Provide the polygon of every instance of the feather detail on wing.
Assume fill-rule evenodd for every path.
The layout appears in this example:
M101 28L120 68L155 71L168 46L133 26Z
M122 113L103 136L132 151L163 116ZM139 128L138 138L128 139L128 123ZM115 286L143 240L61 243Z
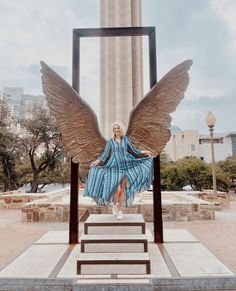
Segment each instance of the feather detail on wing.
M94 112L91 108L68 83L64 80L47 65L43 62L41 62L42 84L43 91L46 97L50 112L55 118L58 124L63 137L63 140L65 148L69 153L73 161L81 163L86 167L100 155L104 148L106 141L102 136L100 132L96 116Z
M170 129L171 118L170 113L174 112L183 97L189 82L189 76L188 71L192 64L192 60L186 60L175 67L169 72L156 84L150 90L131 112L127 132L126 134L130 137L135 146L152 152L155 156L160 154L161 151L168 141L171 135Z

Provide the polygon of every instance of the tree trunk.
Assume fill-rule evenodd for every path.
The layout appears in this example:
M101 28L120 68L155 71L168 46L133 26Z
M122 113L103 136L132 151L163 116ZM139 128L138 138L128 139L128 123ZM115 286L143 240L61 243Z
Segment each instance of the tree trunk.
M36 171L34 171L33 174L33 178L30 191L29 192L33 193L37 193L39 182L39 173Z
M8 178L5 182L4 180L4 192L8 191L12 191L17 189L17 185L13 182L13 184L10 177L9 180Z
M14 167L15 165L10 161L9 157L4 157L6 158L2 159L3 172L5 176L4 187L4 191L9 191L16 190L18 188L16 184L15 179L13 172L14 172Z

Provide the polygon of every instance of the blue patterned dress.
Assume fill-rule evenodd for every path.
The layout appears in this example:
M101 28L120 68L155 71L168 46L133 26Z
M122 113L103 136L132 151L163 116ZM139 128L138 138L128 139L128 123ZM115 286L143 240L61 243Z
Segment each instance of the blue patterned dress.
M106 205L113 202L113 193L118 187L123 177L128 177L125 188L126 194L126 206L131 206L135 193L144 191L150 187L152 180L153 159L149 157L141 157L141 151L135 147L127 136L121 137L120 144L113 138L107 141L105 149L98 159L102 162L102 166L97 166L90 168L84 194L84 196L88 196L94 199L98 205Z

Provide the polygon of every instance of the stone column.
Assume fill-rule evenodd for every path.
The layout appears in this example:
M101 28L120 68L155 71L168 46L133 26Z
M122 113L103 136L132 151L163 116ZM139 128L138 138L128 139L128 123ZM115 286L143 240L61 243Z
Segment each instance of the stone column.
M142 41L140 37L114 37L112 38L101 38L100 45L100 109L101 107L100 122L102 131L105 137L109 138L111 134L111 124L117 120L121 121L127 129L129 114L133 106L136 105L143 96L142 47ZM141 0L121 0L117 1L109 0L100 0L100 27L120 27L141 26Z

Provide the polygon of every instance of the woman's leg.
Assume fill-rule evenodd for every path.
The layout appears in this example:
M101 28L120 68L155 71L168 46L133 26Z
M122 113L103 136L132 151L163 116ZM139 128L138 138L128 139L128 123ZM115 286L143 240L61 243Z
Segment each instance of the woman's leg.
M117 215L119 210L118 209L119 205L118 201L119 203L119 197L121 189L120 184L114 193L113 196L113 207L112 211L113 215Z
M114 193L113 196L113 203L114 205L118 203L119 202L119 198L121 190L120 184Z
M127 177L125 176L121 181L120 186L119 199L119 203L122 208L122 206L124 201L125 195L126 194L125 191L125 186L127 181Z
M117 198L119 202L119 208L117 214L117 219L123 219L122 207L125 195L125 186L127 179L127 177L124 177L121 181L119 187L118 186L119 191L116 193L118 193L118 197Z

